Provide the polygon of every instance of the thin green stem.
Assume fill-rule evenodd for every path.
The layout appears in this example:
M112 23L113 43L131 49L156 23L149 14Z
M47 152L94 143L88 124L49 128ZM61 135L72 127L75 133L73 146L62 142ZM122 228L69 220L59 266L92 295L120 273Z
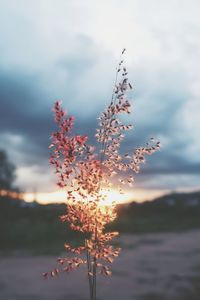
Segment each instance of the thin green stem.
M94 257L93 262L93 296L92 300L96 300L96 257Z
M88 250L86 251L87 255L87 266L88 274L89 286L90 296L90 300L93 300L93 287L92 278L90 273L92 273L91 264L91 259L89 251Z

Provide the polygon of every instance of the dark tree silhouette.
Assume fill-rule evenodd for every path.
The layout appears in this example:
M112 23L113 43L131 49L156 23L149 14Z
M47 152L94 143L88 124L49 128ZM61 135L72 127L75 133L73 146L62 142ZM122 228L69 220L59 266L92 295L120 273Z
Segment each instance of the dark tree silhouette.
M13 189L12 185L15 179L15 168L14 164L10 162L5 151L4 150L0 150L0 196L2 191L2 190L9 191Z

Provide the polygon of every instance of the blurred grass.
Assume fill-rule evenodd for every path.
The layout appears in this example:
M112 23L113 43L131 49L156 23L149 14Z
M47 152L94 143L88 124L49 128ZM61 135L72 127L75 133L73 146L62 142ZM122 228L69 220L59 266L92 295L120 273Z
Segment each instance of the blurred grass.
M27 206L20 206L20 202L9 199L5 197L0 197L0 204L0 251L8 254L11 251L19 249L24 249L32 252L32 254L56 254L63 250L63 244L68 240L73 241L76 245L81 238L81 234L70 230L69 229L66 223L61 223L59 220L59 216L64 214L66 210L66 205L36 205L31 207Z
M34 254L57 254L63 250L63 244L69 241L76 245L80 243L83 238L81 234L70 230L68 224L59 222L59 216L65 214L66 210L66 206L62 204L56 205L57 204L45 205L33 204L31 207L19 200L13 200L6 197L0 197L0 251L7 254L21 248ZM154 201L141 204L133 203L128 206L126 205L118 207L118 216L117 220L108 226L108 230L116 230L122 233L133 233L140 234L152 232L184 231L196 228L200 228L200 206L194 207L188 207L183 205L180 201L173 207L165 204L161 201Z
M140 204L134 202L127 206L122 206L118 208L118 213L120 216L111 226L111 228L116 229L122 233L136 233L138 234L154 232L171 232L184 231L196 228L200 228L200 205L196 206L190 206L186 205L180 201L177 201L175 205L171 206L164 202L155 200L151 202L147 202Z

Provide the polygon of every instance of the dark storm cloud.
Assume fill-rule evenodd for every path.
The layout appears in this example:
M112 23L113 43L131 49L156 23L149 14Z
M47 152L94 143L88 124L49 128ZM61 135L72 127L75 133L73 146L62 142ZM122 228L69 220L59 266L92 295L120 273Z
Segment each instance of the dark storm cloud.
M43 148L47 143L45 136L52 128L51 115L50 109L45 101L46 96L39 87L37 76L34 76L16 73L0 73L0 103L1 107L0 114L0 133L9 133L24 136L25 142L23 146L25 150L29 150L30 156L33 155L36 149L43 152ZM31 146L33 150L30 151Z
M197 126L189 126L194 120L195 105L190 113L188 106L198 97L199 75L197 64L199 47L197 41L199 31L196 26L190 27L185 23L186 17L177 22L176 16L171 19L171 9L169 3L164 17L162 8L157 15L160 19L152 18L157 8L150 5L149 10L141 11L142 15L136 23L121 24L118 19L112 25L109 19L92 33L86 29L96 27L88 18L92 14L86 10L77 13L82 20L81 27L74 15L74 6L61 1L63 5L57 6L53 1L49 1L47 7L40 7L36 1L28 5L24 4L13 8L13 2L5 0L0 13L4 24L0 29L1 40L0 85L0 146L7 150L11 154L11 158L18 167L36 168L39 186L41 173L48 172L49 138L55 127L51 110L54 100L63 99L63 104L69 113L76 116L75 131L80 134L88 134L91 145L95 142L94 133L98 122L97 118L99 114L109 102L115 73L115 65L116 61L113 56L115 46L115 32L124 33L116 39L118 46L120 38L127 42L130 48L127 56L135 61L128 66L130 79L134 86L133 95L133 113L127 121L134 124L135 130L129 134L123 143L122 151L127 152L145 144L151 136L159 139L163 146L160 152L147 158L148 163L142 166L142 173L138 177L138 185L149 187L175 187L178 182L185 185L194 175L196 186L200 170L199 150L199 142L194 131ZM135 12L130 4L121 8L125 14L131 13L130 23ZM135 31L133 35L129 34L127 28L133 27ZM112 11L115 6L113 1L110 7ZM171 24L168 19L164 20L165 16L170 16ZM94 10L94 18L98 16L98 12ZM105 42L101 35L105 30ZM40 13L32 14L35 8ZM109 33L110 28L114 28L112 34ZM153 21L160 23L155 25ZM90 24L87 28L88 20Z
M0 135L1 137L0 146L6 148L10 145L3 144L3 138L6 134L17 135L23 137L23 144L18 145L18 149L23 155L21 163L35 164L39 164L43 161L48 160L48 152L49 154L48 146L50 142L50 134L56 129L53 118L52 106L55 100L53 99L42 90L39 83L41 77L37 74L33 75L14 72L8 73L2 72L0 75ZM79 106L74 129L82 134L89 134L91 142L94 142L94 138L95 128L97 124L97 121L95 117L90 119L85 120L81 119L84 115L84 106L81 112ZM80 74L79 68L77 71Z
M49 137L54 128L54 123L51 108L53 101L47 93L43 91L40 85L40 76L36 74L28 74L13 72L2 72L0 75L0 100L1 104L0 117L0 133L8 133L21 135L24 139L18 150L22 152L28 164L35 164L46 163L49 151L48 152ZM157 137L167 135L170 137L170 143L160 151L160 153L150 158L151 163L143 168L143 173L158 174L181 173L195 174L200 172L199 164L190 162L190 157L180 157L181 149L187 145L187 140L178 140L178 135L176 121L176 115L181 106L184 102L184 98L188 97L187 93L184 89L179 89L177 84L176 89L159 90L149 96L145 109L148 111L148 105L155 104L161 108L162 114L157 115L152 119L152 112L150 112L150 116L146 118L146 122L142 124L138 117L136 117L136 128L127 138L123 144L123 152L141 145L145 145L145 141L154 133ZM89 134L91 144L95 142L94 136L98 114L95 107L93 109L93 115L84 120L83 116L85 107L78 107L77 114L77 119L75 127L76 131L82 134ZM79 61L72 61L65 60L61 61L66 65L66 69L70 72L72 82L81 73L80 69L84 70L92 66L95 61L92 59L82 63L81 57ZM141 94L138 93L135 101L134 106L137 107L138 103L137 97L140 99L143 97L141 90ZM73 63L76 64L72 73L70 71L73 67ZM159 102L161 98L163 103ZM175 104L172 109L172 103ZM140 111L137 112L141 115ZM180 150L179 154L176 153Z

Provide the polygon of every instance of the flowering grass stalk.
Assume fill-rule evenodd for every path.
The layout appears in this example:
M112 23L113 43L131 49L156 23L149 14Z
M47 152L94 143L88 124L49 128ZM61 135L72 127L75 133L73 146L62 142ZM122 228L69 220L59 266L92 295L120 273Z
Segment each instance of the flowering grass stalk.
M100 116L99 121L99 126L96 131L96 138L98 143L100 143L100 149L98 152L94 146L88 144L88 137L85 135L74 135L72 132L74 121L74 117L66 115L61 106L61 102L56 102L53 109L58 130L51 135L52 143L49 147L53 149L49 163L53 165L58 176L58 187L66 189L67 207L66 214L60 217L61 222L67 222L72 230L83 233L84 243L78 247L74 247L68 243L64 244L66 252L73 254L62 258L58 258L57 262L59 267L50 272L44 273L44 277L53 277L59 274L60 271L68 272L77 269L82 265L86 265L90 291L90 300L96 300L96 278L98 273L107 276L111 275L110 265L121 250L109 243L118 235L118 232L106 232L105 227L116 218L116 202L106 205L105 196L105 190L109 191L112 187L114 181L119 183L119 190L122 191L122 186L127 185L132 186L134 179L133 174L139 172L141 164L145 162L145 155L150 155L159 149L160 143L156 142L152 139L145 147L134 148L132 153L119 154L121 141L124 139L124 132L132 129L132 125L126 124L119 119L122 114L130 114L131 105L128 99L128 91L133 88L127 77L128 73L124 65L122 57L126 49L124 49L117 68L116 74L116 78L110 104Z

